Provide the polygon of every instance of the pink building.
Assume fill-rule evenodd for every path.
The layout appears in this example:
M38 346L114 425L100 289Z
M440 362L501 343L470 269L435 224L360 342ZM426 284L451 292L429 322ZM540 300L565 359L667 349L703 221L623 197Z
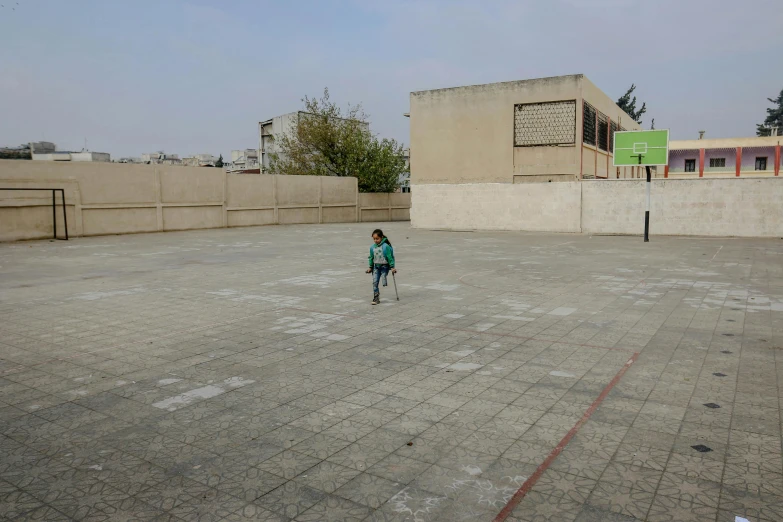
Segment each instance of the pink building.
M664 169L664 177L670 178L723 177L764 177L779 176L781 168L781 144L783 136L759 137L670 141L669 165Z

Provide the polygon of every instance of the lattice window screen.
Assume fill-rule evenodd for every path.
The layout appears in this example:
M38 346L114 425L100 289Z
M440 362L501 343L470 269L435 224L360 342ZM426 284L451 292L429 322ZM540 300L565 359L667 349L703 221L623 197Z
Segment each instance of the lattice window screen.
M596 142L596 109L586 102L584 102L583 117L583 142L595 146Z
M576 106L576 101L561 101L544 103L522 104L515 105L514 111L514 145L519 147L528 146L575 144Z

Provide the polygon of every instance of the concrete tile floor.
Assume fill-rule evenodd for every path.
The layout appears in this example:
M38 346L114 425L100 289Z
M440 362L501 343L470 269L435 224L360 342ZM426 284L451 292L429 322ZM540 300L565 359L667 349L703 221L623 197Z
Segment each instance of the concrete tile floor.
M417 231L402 223L382 225L393 242L399 262L399 303L391 286L383 289L381 306L371 306L370 278L363 273L373 225L268 227L0 244L0 518L14 520L492 521L502 512L509 521L734 521L735 515L754 521L783 521L783 467L780 408L783 346L783 240L656 238L646 245L638 238L506 233L457 233Z

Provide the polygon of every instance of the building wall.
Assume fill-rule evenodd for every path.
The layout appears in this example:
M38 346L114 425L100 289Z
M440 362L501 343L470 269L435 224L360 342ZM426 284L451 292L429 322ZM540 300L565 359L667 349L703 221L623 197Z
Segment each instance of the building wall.
M504 230L570 232L597 234L642 234L644 224L645 180L616 180L514 185L504 184L431 184L417 186L413 192L411 216L415 228L464 230ZM767 237L783 237L783 180L779 178L734 179L656 180L652 185L650 229L652 235Z
M366 214L363 210L356 178L230 174L221 169L161 165L55 162L24 162L0 159L0 187L39 188L63 188L65 192L69 236L81 236L292 223L334 223L376 220L409 220L410 194L376 195L380 200L368 199ZM52 236L51 192L0 191L0 241L44 238ZM58 195L58 235L64 235L60 204Z

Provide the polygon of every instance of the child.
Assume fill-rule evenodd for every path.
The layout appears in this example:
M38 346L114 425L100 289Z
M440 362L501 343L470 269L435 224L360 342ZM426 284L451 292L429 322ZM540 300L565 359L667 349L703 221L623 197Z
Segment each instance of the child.
M369 267L366 273L373 273L373 287L374 295L372 304L376 305L380 303L379 288L379 283L382 278L383 286L387 286L387 275L390 269L392 274L396 274L394 255L392 245L380 229L373 230L372 236L374 243L370 248L369 259Z

